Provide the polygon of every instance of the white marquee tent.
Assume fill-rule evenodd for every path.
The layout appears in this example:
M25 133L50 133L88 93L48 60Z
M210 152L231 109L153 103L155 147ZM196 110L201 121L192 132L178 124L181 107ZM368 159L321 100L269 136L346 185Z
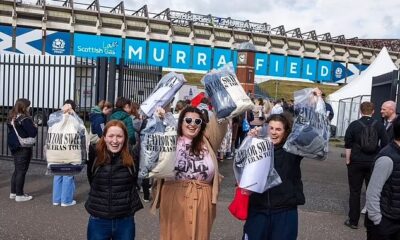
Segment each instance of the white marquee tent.
M359 96L370 95L372 87L372 79L373 77L387 73L397 69L396 65L393 62L385 46L380 52L376 58L369 67L362 72L359 76L343 87L328 96L327 99L331 104L335 115L332 121L332 125L337 125L338 120L339 102L340 100ZM353 110L358 111L358 108Z

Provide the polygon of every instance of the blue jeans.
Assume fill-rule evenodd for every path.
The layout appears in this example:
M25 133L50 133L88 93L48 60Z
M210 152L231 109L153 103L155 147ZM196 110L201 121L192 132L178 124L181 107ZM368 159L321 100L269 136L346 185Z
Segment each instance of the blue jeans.
M269 210L261 211L249 210L248 217L244 226L244 233L243 240L296 240L298 232L298 213L297 208L287 209Z
M122 218L110 219L101 218L90 216L89 219L87 233L87 240L107 240L111 239L116 240L134 240L135 236L135 226L134 217L132 216Z
M70 204L73 200L73 198L75 190L75 185L74 176L54 176L53 183L53 203L57 203Z

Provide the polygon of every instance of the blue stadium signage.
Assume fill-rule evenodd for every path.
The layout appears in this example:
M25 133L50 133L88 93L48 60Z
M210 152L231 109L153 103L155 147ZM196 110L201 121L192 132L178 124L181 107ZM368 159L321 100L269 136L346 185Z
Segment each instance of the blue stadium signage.
M25 54L41 54L43 43L45 47L44 52L51 55L69 55L71 51L70 40L72 35L74 40L72 55L86 57L98 57L102 56L119 58L123 57L128 61L136 62L178 69L208 71L214 68L218 68L231 61L236 68L237 62L237 51L231 49L206 46L202 45L193 45L141 39L124 39L117 37L103 36L78 33L73 34L66 32L46 31L46 38L42 38L42 30L20 27L16 27L16 47L12 48L13 30L12 26L0 26L0 53L14 52ZM362 65L357 65L339 62L323 60L257 52L255 56L255 73L259 76L280 78L303 79L322 82L337 82L351 76L356 76L368 66ZM123 42L125 47L123 52Z
M74 36L74 55L82 57L112 57L121 58L122 50L122 39L120 38L104 36L75 33Z

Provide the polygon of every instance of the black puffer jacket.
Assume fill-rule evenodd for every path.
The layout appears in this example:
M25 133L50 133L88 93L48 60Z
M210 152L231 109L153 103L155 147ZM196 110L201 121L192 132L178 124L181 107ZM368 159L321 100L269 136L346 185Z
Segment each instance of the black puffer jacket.
M253 193L250 197L250 209L259 210L279 209L286 208L294 208L305 203L305 199L303 191L303 186L301 178L301 172L300 165L303 157L295 155L285 151L282 146L275 146L274 153L274 167L281 178L282 182L281 184L268 190L261 194Z
M90 190L88 199L85 205L86 210L93 216L102 218L111 219L120 218L134 215L136 211L140 210L143 206L139 197L136 186L137 186L137 171L133 168L130 169L122 165L122 160L119 154L111 155L111 163L100 167L93 167L95 157L93 153L94 149L92 147L88 167L88 176L90 184Z

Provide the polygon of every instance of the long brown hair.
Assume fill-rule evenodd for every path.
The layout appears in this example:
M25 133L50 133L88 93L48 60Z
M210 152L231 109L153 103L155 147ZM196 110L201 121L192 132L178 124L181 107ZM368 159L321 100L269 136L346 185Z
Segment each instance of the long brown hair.
M29 100L24 98L21 98L16 101L14 106L11 110L8 115L7 121L10 122L11 122L13 118L16 118L18 114L22 114L28 116L29 116L29 112L28 109L30 105L31 104Z
M106 125L103 132L103 136L101 137L99 141L96 145L97 158L95 166L99 166L109 164L111 160L110 154L108 151L105 140L104 139L109 129L114 126L122 129L125 137L123 146L120 153L121 155L122 162L125 167L133 167L134 163L134 160L129 150L128 143L128 136L127 129L122 121L116 120L110 120Z
M134 102L132 102L131 105L131 115L133 115L136 119L140 119L140 116L139 111L140 105L138 103Z
M196 155L200 155L203 145L203 138L204 132L206 128L206 122L203 113L197 108L190 106L185 107L180 114L178 121L178 128L177 132L178 136L183 136L182 126L185 115L188 112L197 113L202 120L202 123L200 127L200 130L197 136L192 139L192 141L190 149L191 152Z

